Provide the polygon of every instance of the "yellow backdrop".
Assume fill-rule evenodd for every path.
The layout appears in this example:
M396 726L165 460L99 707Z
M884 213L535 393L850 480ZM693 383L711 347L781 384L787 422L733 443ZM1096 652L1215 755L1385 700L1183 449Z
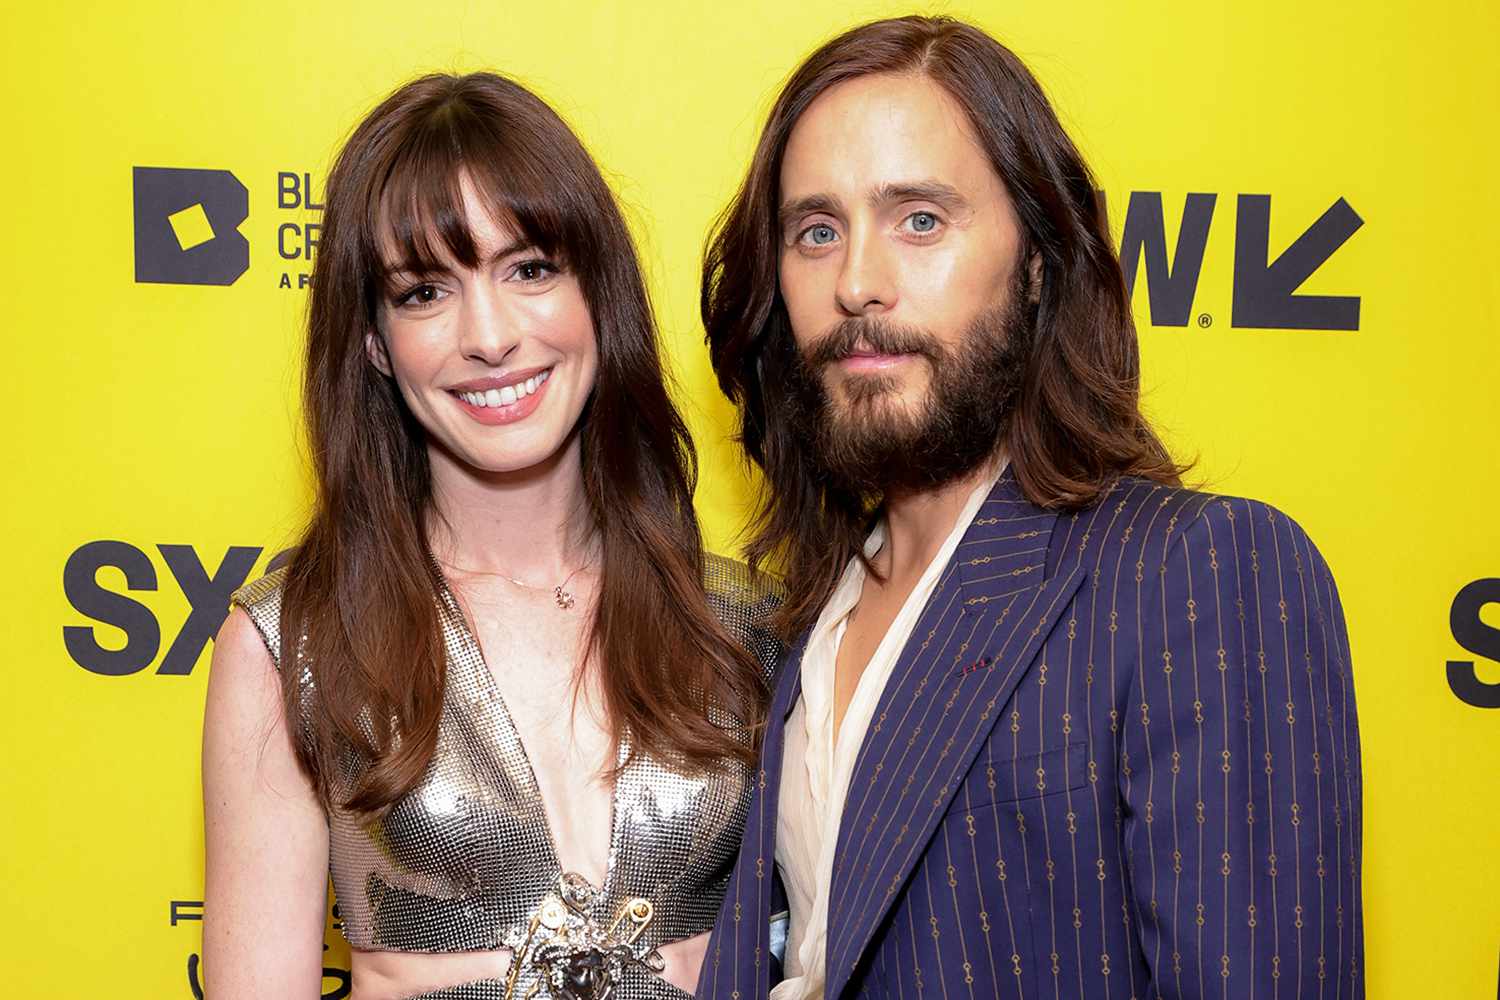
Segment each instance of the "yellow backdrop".
M3 602L10 656L3 747L7 806L0 834L0 923L7 997L192 997L203 898L198 736L211 633L228 587L263 567L295 534L306 498L295 393L307 247L331 151L377 98L421 70L495 67L531 85L573 123L606 170L636 226L704 470L698 503L713 545L732 550L751 484L728 440L730 415L709 374L696 312L697 264L707 225L737 185L768 102L795 61L839 28L910 7L820 0L750 4L279 3L197 6L148 0L132 4L29 4L9 15L0 74L5 83L4 388L15 406L3 506L10 550ZM1368 977L1371 998L1493 996L1500 940L1500 688L1500 522L1497 190L1500 7L1484 2L1145 4L1018 2L943 6L988 28L1030 61L1100 174L1119 235L1129 214L1150 412L1213 488L1270 500L1305 524L1335 569L1348 615L1363 736ZM215 235L214 268L188 274L179 250ZM344 996L346 955L331 934L325 995ZM192 190L198 209L168 203Z

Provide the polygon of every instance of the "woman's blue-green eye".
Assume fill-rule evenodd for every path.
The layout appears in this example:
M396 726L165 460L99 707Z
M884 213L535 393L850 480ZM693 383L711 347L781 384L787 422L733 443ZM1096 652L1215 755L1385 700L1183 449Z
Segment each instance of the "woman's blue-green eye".
M927 233L933 231L936 227L938 221L933 214L926 212L918 212L910 216L910 221L913 231L920 233Z

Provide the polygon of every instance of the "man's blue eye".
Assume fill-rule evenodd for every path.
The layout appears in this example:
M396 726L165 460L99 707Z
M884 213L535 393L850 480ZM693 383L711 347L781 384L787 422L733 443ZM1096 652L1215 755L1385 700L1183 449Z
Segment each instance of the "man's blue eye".
M836 235L831 227L826 225L817 225L810 228L808 235L814 245L825 245L831 242L835 239Z
M910 218L911 225L914 231L921 233L925 233L933 231L937 224L937 220L935 216L930 213L924 212L919 212L913 214Z

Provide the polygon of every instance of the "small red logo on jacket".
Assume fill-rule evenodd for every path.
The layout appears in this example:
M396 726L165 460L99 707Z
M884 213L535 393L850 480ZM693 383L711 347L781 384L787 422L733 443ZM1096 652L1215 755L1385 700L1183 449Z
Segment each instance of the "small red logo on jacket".
M955 675L961 677L974 672L991 667L994 664L992 658L986 656L974 661L958 670Z

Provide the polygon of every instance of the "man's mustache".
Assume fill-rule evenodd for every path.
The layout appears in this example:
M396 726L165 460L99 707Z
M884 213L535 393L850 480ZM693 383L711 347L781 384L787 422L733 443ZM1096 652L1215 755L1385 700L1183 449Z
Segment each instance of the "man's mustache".
M914 354L922 356L935 364L939 362L944 350L936 337L916 327L895 325L881 320L864 317L851 317L841 321L803 351L804 362L811 368L817 369L862 352L872 352L882 354Z

